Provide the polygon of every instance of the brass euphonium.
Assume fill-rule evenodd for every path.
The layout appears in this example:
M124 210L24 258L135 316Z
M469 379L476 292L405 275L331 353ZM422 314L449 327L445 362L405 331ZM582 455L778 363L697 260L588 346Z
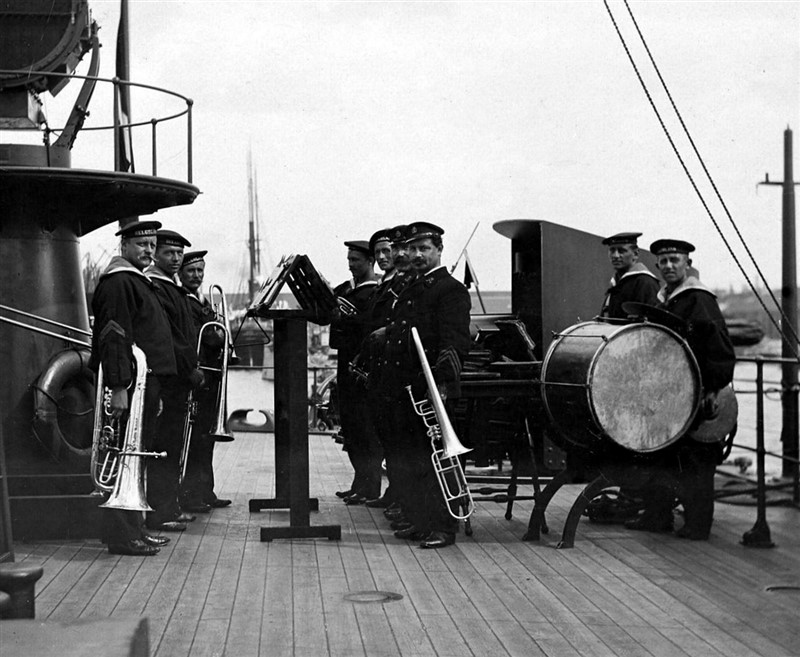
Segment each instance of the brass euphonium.
M136 372L126 422L113 417L110 408L111 390L104 385L102 366L98 369L94 430L91 457L91 473L94 484L98 491L110 492L109 499L100 507L136 511L153 511L146 501L144 457L166 457L166 452L142 452L144 407L147 370L146 358L141 349L133 344L132 349ZM124 424L124 441L122 434Z
M239 358L236 353L231 337L230 320L227 304L226 297L221 286L217 284L209 286L209 292L210 302L216 314L220 316L225 329L227 346L228 344L230 362L235 365L239 362ZM219 295L219 303L216 299L215 292Z
M452 517L458 520L467 520L474 511L474 504L459 456L472 450L461 444L451 423L440 395L416 328L412 326L411 333L420 361L427 386L429 399L415 400L410 386L406 387L415 411L422 419L427 429L427 434L431 440L433 451L431 458L440 488L444 497L447 509Z

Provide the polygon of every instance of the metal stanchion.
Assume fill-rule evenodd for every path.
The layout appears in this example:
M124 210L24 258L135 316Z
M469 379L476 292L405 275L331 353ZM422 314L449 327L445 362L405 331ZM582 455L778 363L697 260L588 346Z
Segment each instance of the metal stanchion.
M766 517L765 453L764 439L763 362L760 357L755 360L757 369L756 382L757 391L756 398L756 437L757 441L756 448L757 476L757 519L752 529L744 533L741 541L743 545L750 547L770 548L775 546L771 539L769 526Z

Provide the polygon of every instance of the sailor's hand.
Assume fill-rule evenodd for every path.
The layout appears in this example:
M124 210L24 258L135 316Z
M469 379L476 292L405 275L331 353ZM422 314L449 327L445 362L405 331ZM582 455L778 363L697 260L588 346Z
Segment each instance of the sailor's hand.
M126 387L117 387L112 390L110 401L110 405L112 418L119 419L128 408L128 396Z
M444 403L447 399L447 388L446 384L442 383L437 384L437 386L440 397Z
M189 378L189 382L193 390L198 390L203 384L205 380L204 374L202 370L197 368L190 373Z
M713 419L717 417L719 413L719 406L717 398L717 391L708 391L704 393L701 405L702 411L706 419Z

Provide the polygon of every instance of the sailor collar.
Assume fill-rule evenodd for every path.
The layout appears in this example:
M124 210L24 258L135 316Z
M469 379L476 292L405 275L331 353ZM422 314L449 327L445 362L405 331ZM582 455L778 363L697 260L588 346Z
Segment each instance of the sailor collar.
M693 290L702 291L711 295L716 299L716 295L700 281L697 277L689 276L674 290L668 296L666 290L666 286L661 288L657 294L658 299L663 303L665 303L675 298L681 294Z
M376 280L371 280L365 281L356 285L355 280L351 278L349 282L350 289L353 290L363 287L368 286L376 286L379 282Z
M631 268L617 280L614 276L611 277L610 282L610 286L613 287L618 284L624 279L630 277L638 275L648 275L657 281L658 279L642 262L637 262L632 264Z
M129 273L141 276L142 277L149 282L149 279L146 274L137 268L127 260L121 256L118 255L113 257L108 266L101 276L104 277L117 273Z
M145 270L145 274L152 280L156 280L168 282L177 287L178 285L175 279L171 277L158 267L155 265L151 265Z

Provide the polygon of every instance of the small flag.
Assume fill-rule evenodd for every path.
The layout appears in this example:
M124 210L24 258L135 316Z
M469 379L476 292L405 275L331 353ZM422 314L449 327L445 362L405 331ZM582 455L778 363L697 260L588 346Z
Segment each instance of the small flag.
M463 282L466 288L469 290L474 282L477 288L478 281L471 263L468 253L465 251L464 255L465 259L465 265L464 278Z

